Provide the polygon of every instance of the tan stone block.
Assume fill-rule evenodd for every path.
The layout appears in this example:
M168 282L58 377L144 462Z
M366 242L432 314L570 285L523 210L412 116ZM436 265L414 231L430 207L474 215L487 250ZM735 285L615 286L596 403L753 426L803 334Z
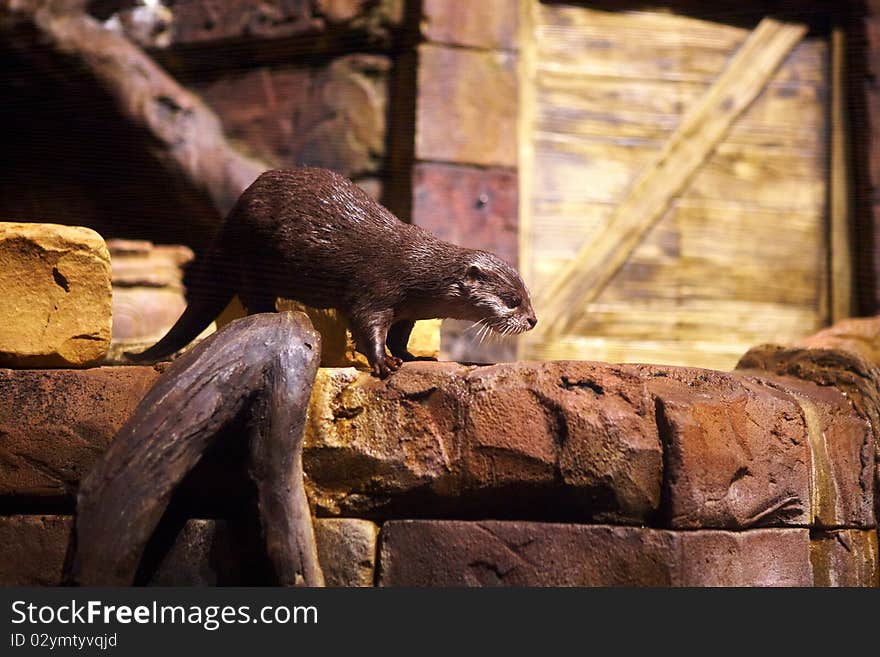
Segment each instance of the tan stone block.
M370 587L374 585L378 534L380 528L374 523L367 520L351 518L341 518L337 519L323 518L315 520L315 535L319 559L327 586Z
M876 530L839 529L827 531L816 531L811 534L810 554L815 586L851 587L880 587L880 564L878 564L878 539Z
M303 461L307 476L306 489L321 514L354 516L380 509L388 513L401 506L411 506L422 498L445 499L459 492L460 466L457 428L468 368L454 363L406 363L401 370L384 381L350 368L319 370L313 389L306 428Z
M124 355L126 351L139 352L161 339L174 324L186 308L183 281L183 267L194 258L193 253L188 247L177 245L155 245L148 241L112 239L106 242L111 257L113 322L112 327L112 341L104 363L129 363Z
M107 352L111 335L111 293L109 253L101 236L91 229L50 224L0 223L0 315L4 320L0 325L0 365L16 367L82 367L99 362Z
M518 93L515 55L507 52L479 51L424 44L419 49L415 158L425 160L494 166L516 167L518 162L517 130L518 112Z
M422 32L428 40L439 43L490 49L513 49L518 48L519 2L508 0L481 0L477 2L470 0L423 0L423 9Z

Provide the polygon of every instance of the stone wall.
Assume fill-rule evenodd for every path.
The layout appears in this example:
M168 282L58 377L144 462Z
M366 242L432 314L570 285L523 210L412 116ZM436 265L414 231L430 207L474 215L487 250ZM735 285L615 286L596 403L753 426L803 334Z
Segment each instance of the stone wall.
M352 368L321 368L311 396L304 452L307 488L316 518L321 560L331 584L396 586L498 585L878 585L877 494L880 477L880 359L880 319L848 320L792 346L763 345L747 352L734 373L656 365L621 365L587 362L524 362L482 366L427 362L409 363L384 382ZM34 369L25 340L19 361L11 348L0 376L0 584L58 584L66 551L77 485L164 369L160 366L90 367L86 360L76 369ZM267 574L241 467L242 436L230 429L218 451L185 482L144 558L143 581L158 584L266 583ZM56 228L71 240L65 247L100 258L107 250L91 232ZM77 309L86 317L109 320L109 298L77 295ZM88 270L66 276L71 296L107 274ZM17 329L39 335L42 327L21 316ZM0 308L14 303L13 288L0 287ZM30 251L22 248L16 272L27 266ZM44 245L55 227L43 225ZM49 315L47 336L57 316Z

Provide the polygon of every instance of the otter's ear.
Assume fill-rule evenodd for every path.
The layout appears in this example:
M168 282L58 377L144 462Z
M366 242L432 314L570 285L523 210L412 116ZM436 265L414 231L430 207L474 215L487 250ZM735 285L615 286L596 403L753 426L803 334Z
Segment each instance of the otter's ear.
M484 272L479 266L475 264L471 264L466 271L466 278L470 281L476 281L482 279L484 276Z

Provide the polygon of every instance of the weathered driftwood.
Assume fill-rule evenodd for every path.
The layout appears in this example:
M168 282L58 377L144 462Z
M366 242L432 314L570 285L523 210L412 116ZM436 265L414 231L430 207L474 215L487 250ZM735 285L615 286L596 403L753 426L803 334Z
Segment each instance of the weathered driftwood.
M163 515L177 485L199 461L224 427L244 417L249 448L248 474L256 486L259 517L267 553L280 585L324 585L316 554L310 513L302 482L302 442L308 402L320 358L320 339L304 314L284 312L253 315L231 323L172 363L116 436L108 450L79 487L76 523L68 580L77 585L132 585L146 544Z
M218 117L201 99L181 86L136 45L124 36L106 28L94 18L82 11L83 2L72 0L0 0L0 33L8 45L21 52L45 52L47 46L54 53L70 57L84 66L101 86L115 98L121 114L135 125L146 130L154 139L154 151L161 162L178 175L183 175L193 186L207 194L222 215L228 211L241 193L269 165L244 156L235 150L226 140Z

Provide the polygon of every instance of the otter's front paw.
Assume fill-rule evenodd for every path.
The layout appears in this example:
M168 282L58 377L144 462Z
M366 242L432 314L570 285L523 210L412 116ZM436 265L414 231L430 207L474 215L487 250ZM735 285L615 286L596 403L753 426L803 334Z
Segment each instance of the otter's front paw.
M386 356L385 357L373 364L373 374L383 380L399 369L402 364L401 359L394 356Z

